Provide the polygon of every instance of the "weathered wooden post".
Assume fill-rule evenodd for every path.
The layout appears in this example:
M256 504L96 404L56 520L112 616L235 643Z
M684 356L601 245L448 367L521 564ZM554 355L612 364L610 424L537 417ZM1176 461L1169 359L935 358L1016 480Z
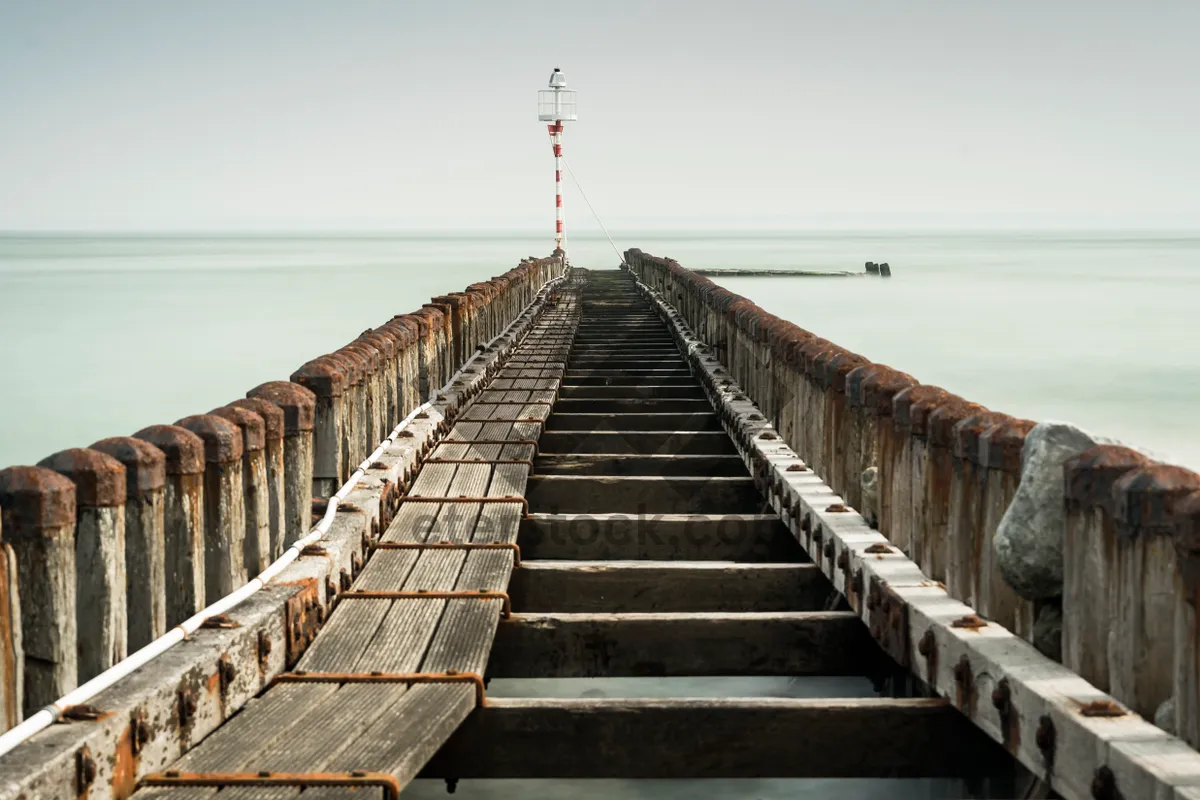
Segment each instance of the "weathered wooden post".
M897 460L904 443L903 439L897 436L893 423L893 401L898 394L918 384L913 377L897 370L885 369L865 380L862 385L862 405L865 416L866 437L871 453L863 460L867 467L875 465L878 469L877 508L877 525L879 530L890 539L894 536L893 507L893 487L896 476Z
M153 445L165 454L164 529L164 559L166 584L169 588L166 594L166 623L169 627L181 623L205 607L205 561L204 442L190 431L174 425L154 425L137 432L133 437Z
M1130 449L1112 445L1101 445L1084 451L1064 463L1065 524L1063 548L1063 631L1062 644L1063 664L1103 691L1109 691L1108 642L1112 621L1109 592L1117 537L1114 519L1114 485L1127 472L1151 465L1149 458Z
M948 513L952 450L950 432L954 424L978 408L957 397L950 395L941 399L936 406L925 408L914 404L910 410L913 434L918 441L914 453L919 452L922 462L919 467L921 483L914 501L917 514L915 528L919 531L921 560L919 566L926 575L937 581L946 582Z
M343 450L345 417L343 406L344 395L348 384L347 371L340 361L326 356L306 363L291 375L291 381L310 391L315 399L313 443L314 448L311 496L327 498L333 495L342 483L342 476L349 454ZM305 510L306 521L309 512Z
M869 516L863 502L861 476L865 469L872 465L875 447L873 427L868 428L869 420L863 401L863 384L890 368L880 364L866 363L851 370L846 374L845 383L844 460L842 469L843 495L849 505L859 510L865 518Z
M893 544L919 565L921 561L919 554L922 539L917 528L917 498L923 487L924 439L924 415L920 413L922 436L918 437L914 430L912 408L932 398L946 396L946 392L938 387L929 385L919 385L901 391L892 399L892 425L897 444L892 471L892 521L886 534Z
M22 644L19 591L19 577L15 554L11 546L3 538L3 509L0 507L0 722L7 731L23 719L22 696L24 685L24 650Z
M21 668L24 678L19 697L25 711L38 710L77 686L78 654L77 641L75 559L75 528L76 488L73 482L53 471L37 467L19 466L0 470L0 514L5 542L11 546L16 562L17 584L21 602L20 631L24 660Z
M991 549L990 535L983 531L983 515L986 502L984 495L986 484L979 462L980 440L986 430L1010 419L1007 415L995 412L982 412L962 419L951 427L951 467L948 503L948 590L951 595L972 606L982 615L995 619L981 604L981 584L985 580L981 562L985 551Z
M248 580L244 560L244 544L246 521L242 468L243 446L241 432L237 426L223 418L211 415L194 415L179 420L176 424L193 432L203 440L205 463L204 493L205 547L205 594L210 604L243 585Z
M1174 680L1175 549L1173 537L1175 504L1200 487L1200 475L1181 467L1157 464L1125 472L1112 486L1117 538L1109 586L1112 616L1109 640L1109 674L1111 693L1146 718L1153 719L1160 704L1171 696Z
M377 378L377 396L374 417L377 426L376 430L378 434L371 446L372 450L391 430L400 419L396 414L399 406L396 392L397 382L397 343L392 334L383 331L367 330L362 333L356 341L364 343L374 348L379 352L381 360Z
M1174 733L1194 748L1200 745L1200 630L1197 614L1197 605L1200 601L1200 492L1194 492L1176 503L1174 519L1174 543L1178 567L1173 577L1174 617L1174 673L1173 690L1175 710Z
M804 368L804 378L802 388L804 399L804 424L803 431L805 450L800 453L810 468L819 475L824 475L825 462L823 453L825 437L824 397L821 386L821 376L825 354L834 347L833 343L818 337L810 341L801 349ZM731 339L727 338L730 353L735 346Z
M282 555L285 526L285 499L284 410L275 404L260 398L242 398L229 403L230 407L242 409L255 413L263 420L265 444L264 450L266 471L268 528L269 532L268 563Z
M1022 454L1025 437L1035 425L1033 421L1007 418L984 431L978 442L979 458L984 498L980 567L980 602L989 617L1020 636L1031 640L1034 620L1034 604L1018 595L1006 582L995 560L993 541L998 527L1019 486L1022 466Z
M382 420L378 415L382 385L382 357L379 351L373 346L360 339L350 343L338 350L338 354L358 359L362 376L360 397L358 409L358 428L355 429L357 448L348 467L349 471L342 481L348 478L350 472L371 453L382 438L379 432Z
M77 640L79 653L78 680L83 683L107 669L127 656L127 632L125 556L125 513L126 479L125 470L119 461L99 451L77 448L62 451L42 460L38 465L59 472L76 484L76 520L75 539Z
M265 423L262 417L250 410L233 406L213 409L210 414L221 417L236 425L240 429L242 437L242 460L243 502L245 511L244 564L248 576L258 575L271 561L270 502L267 469Z
M307 533L311 527L310 523L314 482L314 424L317 399L313 392L299 384L288 381L276 381L260 385L248 393L248 398L266 401L282 409L284 417L283 464L284 486L284 522L282 546L287 547Z
M166 481L166 457L163 452L146 441L130 437L113 437L96 442L91 449L107 454L124 465L126 478L125 517L125 560L128 645L130 652L134 652L165 633L167 614L166 609L165 524L164 498Z

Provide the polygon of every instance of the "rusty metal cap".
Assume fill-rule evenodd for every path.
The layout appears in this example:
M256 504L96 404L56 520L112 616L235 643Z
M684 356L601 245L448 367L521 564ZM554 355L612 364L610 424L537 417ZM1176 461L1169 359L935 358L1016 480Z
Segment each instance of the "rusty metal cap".
M950 394L938 386L919 384L900 391L892 399L892 415L894 428L899 431L905 431L912 427L911 409L915 405L922 403L926 404L933 400L950 396Z
M917 380L910 375L887 367L884 367L864 379L860 390L862 406L868 414L878 417L891 417L893 412L893 400L897 394L918 384Z
M316 396L312 391L296 382L286 381L274 381L259 385L246 394L249 399L261 399L273 404L282 410L284 419L284 434L291 435L311 431L315 423L315 410Z
M370 372L369 359L361 353L350 351L344 347L324 357L334 359L342 364L348 379L348 386L360 386Z
M1022 457L1024 442L1028 433L1035 427L1036 423L1030 420L1009 418L986 430L980 440L980 464L986 468L998 470L1012 474L1019 474L1022 467Z
M258 415L263 421L265 438L268 442L282 440L284 433L284 423L285 415L284 410L274 403L261 398L243 398L232 401L228 406L234 408L245 409Z
M179 420L176 424L193 432L203 440L205 459L208 463L226 464L240 461L243 454L243 437L240 429L233 423L219 416L208 414L189 416Z
M360 359L364 378L374 375L383 367L383 355L378 348L362 339L358 339L340 348L337 352L342 354Z
M815 382L819 382L818 378L817 359L826 351L837 346L827 340L819 337L815 337L802 345L799 350L799 356L802 372Z
M1189 602L1195 607L1200 596L1200 492L1193 492L1178 500L1175 505L1173 537L1176 556Z
M350 382L347 367L338 359L326 354L303 365L290 376L291 381L309 390L319 397L332 397L342 395Z
M981 441L984 434L990 429L1011 419L1008 415L998 412L987 411L973 415L957 422L952 429L953 448L955 457L974 464L981 464Z
M367 330L360 335L358 340L366 342L378 349L382 354L386 362L391 362L394 358L399 349L397 339L397 334L383 331Z
M167 458L163 451L143 439L131 437L110 437L92 444L90 449L107 454L121 463L125 469L126 477L126 495L130 498L137 498L162 489L166 481L166 464Z
M126 476L124 466L116 459L102 452L85 448L71 448L54 454L40 461L38 466L53 470L72 480L76 486L76 502L78 507L108 507L124 505L126 496Z
M885 365L874 363L867 363L850 370L845 377L845 391L847 407L860 407L862 403L864 383L883 371L892 369Z
M927 424L928 441L931 446L952 449L954 445L953 427L960 422L970 417L987 411L983 406L965 400L961 398L956 398L941 404L929 414Z
M1128 471L1114 482L1112 491L1116 528L1119 534L1131 538L1141 536L1170 535L1174 527L1173 513L1175 504L1193 491L1200 489L1200 475L1183 467L1163 464L1153 464Z
M1067 460L1063 466L1064 474L1065 498L1068 505L1075 509L1100 508L1112 514L1115 508L1114 497L1114 486L1121 477L1130 471L1152 465L1152 460L1141 453L1120 445L1100 445L1091 448Z
M136 432L134 438L144 440L155 446L165 454L166 460L165 470L167 475L194 475L204 472L204 441L190 431L175 425L153 425Z
M913 402L909 409L910 428L912 435L921 438L928 439L930 434L931 416L941 407L957 403L967 403L961 397L947 392L940 396L931 396L922 400ZM957 421L956 417L950 424Z
M214 409L208 413L223 418L238 426L242 433L244 452L256 452L264 449L266 437L265 430L265 423L262 417L253 411L231 405Z
M76 510L76 486L70 479L52 470L33 466L16 466L0 470L0 507L4 538L10 540L48 528L56 528L73 524Z

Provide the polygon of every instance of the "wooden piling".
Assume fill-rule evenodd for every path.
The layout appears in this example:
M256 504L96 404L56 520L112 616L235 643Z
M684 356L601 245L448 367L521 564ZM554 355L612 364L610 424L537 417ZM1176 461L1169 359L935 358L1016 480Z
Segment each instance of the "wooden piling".
M241 432L237 426L223 418L211 415L194 415L179 420L176 424L193 432L203 440L205 461L204 498L205 514L205 591L209 603L214 602L243 585L248 579L244 561L244 544L246 521L242 467L243 445Z
M127 656L127 617L125 559L125 520L126 474L122 464L110 456L95 450L77 448L61 451L40 461L38 465L56 471L76 484L76 520L75 537L77 642L79 651L78 680L83 683L112 666Z
M314 396L313 463L311 496L327 498L333 495L341 484L345 465L349 460L349 453L343 449L344 440L345 410L344 396L349 383L348 370L339 359L323 356L302 366L290 377L291 381L310 391Z
M24 654L20 613L19 577L15 554L11 546L3 538L3 509L0 509L0 723L5 731L17 725L23 719L22 698L24 679Z
M125 559L128 648L132 653L165 633L167 614L166 609L165 522L164 499L166 480L166 457L163 452L146 441L130 437L113 437L96 442L91 449L107 454L124 465L126 478L125 517Z
M1033 603L1020 597L1004 580L1002 573L995 564L994 537L1001 521L1020 483L1023 445L1026 436L1036 423L1028 420L1006 418L984 431L979 439L978 448L983 508L978 590L981 604L988 609L987 615L1020 636L1031 640L1034 617Z
M307 533L311 526L311 502L314 484L314 426L317 398L313 392L301 385L288 381L276 381L263 384L248 392L248 398L265 400L282 409L284 415L283 464L284 486L284 522L282 546L287 547Z
M1011 418L995 411L972 415L958 422L951 428L952 452L948 518L948 589L952 596L973 607L990 619L995 619L990 610L984 607L981 600L985 593L981 588L985 578L982 568L984 549L991 549L990 538L983 529L986 483L984 474L979 462L980 440L986 430Z
M243 502L245 510L244 565L248 576L258 575L271 561L270 502L267 469L265 423L262 417L250 410L233 406L226 406L209 412L236 424L241 431L243 451L242 458Z
M166 625L173 626L179 624L206 606L205 554L204 441L190 431L174 425L154 425L137 432L133 437L154 445L165 454L164 525L164 559L166 584L169 588L166 594Z
M1110 691L1108 651L1112 617L1110 590L1117 540L1114 518L1114 485L1127 472L1150 465L1149 459L1131 449L1103 444L1087 450L1064 463L1065 524L1063 548L1063 664L1103 691Z
M1173 537L1175 504L1200 487L1200 475L1180 467L1158 464L1128 471L1113 484L1114 517L1116 522L1117 544L1110 581L1112 619L1109 640L1109 675L1112 694L1143 716L1152 720L1160 704L1171 696L1174 679L1174 577L1177 570Z
M54 471L37 467L19 466L0 470L0 516L5 542L11 546L16 562L17 584L21 602L20 620L23 681L19 697L26 713L47 705L76 686L78 667L75 565L76 561L75 540L76 487L72 481ZM12 711L6 707L6 716L12 718Z
M951 576L950 547L950 495L954 469L953 429L958 422L984 410L981 406L956 398L939 405L928 415L924 478L923 504L924 508L924 554L927 560L928 571L924 562L921 567L933 579L949 584L961 581L961 575ZM949 589L953 597L954 591Z
M260 398L242 398L232 402L228 406L248 410L262 418L264 424L267 495L267 509L269 536L268 561L273 561L282 554L286 527L285 514L285 501L286 487L285 478L284 411L274 403Z
M1200 746L1200 623L1197 616L1197 605L1200 600L1200 492L1194 492L1177 502L1175 512L1173 537L1178 567L1172 586L1174 599L1173 630L1174 667L1173 692L1175 703L1175 734L1194 748Z

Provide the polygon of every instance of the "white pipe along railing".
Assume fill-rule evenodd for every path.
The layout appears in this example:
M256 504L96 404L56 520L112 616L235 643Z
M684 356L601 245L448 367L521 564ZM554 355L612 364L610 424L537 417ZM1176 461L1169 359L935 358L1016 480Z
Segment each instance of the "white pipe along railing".
M305 547L315 543L328 533L340 503L352 491L371 464L384 454L403 430L420 414L427 411L462 375L482 352L476 351L442 387L432 393L430 399L408 414L361 464L329 501L322 519L306 536L296 541L283 555L243 586L200 611L168 632L99 675L61 697L0 736L0 756L4 756L26 740L58 721L66 709L86 702L157 657L201 628L206 619L225 613L255 594L299 557ZM504 331L489 341L487 348L504 337L526 312L538 305L553 286L564 280L565 275L549 281L540 289L536 297Z

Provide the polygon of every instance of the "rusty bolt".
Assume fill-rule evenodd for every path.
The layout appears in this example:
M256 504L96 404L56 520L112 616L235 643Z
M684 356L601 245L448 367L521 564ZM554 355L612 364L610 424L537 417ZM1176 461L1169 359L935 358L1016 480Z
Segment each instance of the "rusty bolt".
M1119 800L1121 796L1117 788L1115 776L1110 767L1102 764L1095 772L1091 786L1091 796L1097 800Z
M1040 717L1035 736L1035 741L1044 758L1049 762L1053 761L1056 743L1056 731L1052 720L1049 715L1044 715Z
M874 579L871 583L866 600L866 605L869 610L873 611L880 606L880 591L878 583ZM858 573L861 575L861 571Z
M935 652L936 646L936 642L935 635L932 628L926 630L922 637L918 643L918 652L924 657L928 659Z
M961 685L966 685L970 682L972 675L970 663L967 656L963 655L955 666L953 671L956 682Z
M837 566L839 569L846 570L849 568L849 550L844 549L838 554L837 561Z
M349 573L345 569L341 569L339 576L339 582L341 591L346 591L352 586L352 579Z
M1011 689L1007 678L1003 678L997 684L992 693L992 702L1001 718L1007 717L1011 711Z
M330 576L326 575L326 597L327 601L331 601L338 593L337 587Z
M189 727L194 719L197 708L197 698L195 692L188 688L180 688L177 693L177 701L179 724L180 729L185 729Z
M131 747L134 755L138 755L149 741L151 737L151 732L145 712L139 709L133 712L131 716Z
M866 548L864 552L868 554L882 554L891 552L891 547L881 543L875 543Z
M835 545L831 539L830 541L826 542L824 548L824 554L826 558L832 558L834 554Z
M351 554L351 575L356 578L362 568L363 565L361 556L356 552Z
M228 653L223 653L218 662L218 670L220 689L222 695L224 695L232 684L236 677L236 669Z
M853 577L852 584L853 591L861 598L863 593L863 582L864 578L862 569L857 569Z
M842 513L848 510L845 505L840 503L830 505L825 509L827 513Z
M97 766L88 746L86 744L76 752L76 794L85 795L97 776Z
M812 526L811 519L806 515L801 518L800 526L803 533L812 533ZM819 528L813 535L815 540L819 542L821 534Z
M791 472L802 472L807 471L807 467L801 464L793 464L788 467L786 471Z
M272 650L272 643L270 635L265 631L259 631L258 638L258 657L261 670L265 670L269 662L269 657Z

